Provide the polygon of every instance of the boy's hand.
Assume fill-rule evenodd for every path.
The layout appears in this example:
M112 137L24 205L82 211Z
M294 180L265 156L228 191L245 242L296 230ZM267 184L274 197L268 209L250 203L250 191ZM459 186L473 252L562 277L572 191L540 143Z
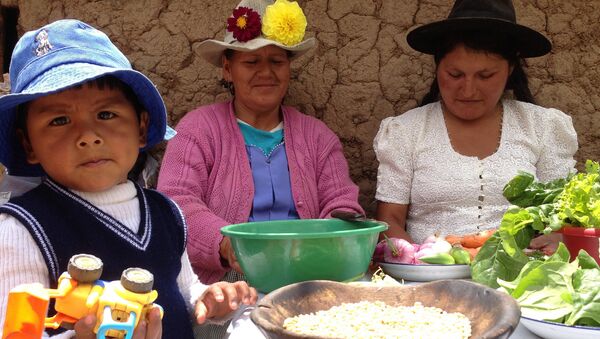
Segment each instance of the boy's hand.
M208 287L196 304L196 309L195 313L198 324L202 324L209 318L220 318L239 308L240 303L248 305L254 304L257 299L257 291L253 288L248 286L247 282L239 281L234 283L222 282L218 282L213 284Z
M96 323L96 317L93 315L88 315L75 323L74 327L76 335L75 338L80 339L96 339L96 334L92 331Z
M133 334L133 339L160 339L162 336L162 326L159 309L155 306L147 315L147 319L141 320ZM95 339L97 335L93 332L96 322L96 317L93 315L88 315L77 322L74 327L77 339Z
M132 339L162 339L162 321L160 315L160 311L158 307L154 307L147 313L147 317L139 323L134 332Z

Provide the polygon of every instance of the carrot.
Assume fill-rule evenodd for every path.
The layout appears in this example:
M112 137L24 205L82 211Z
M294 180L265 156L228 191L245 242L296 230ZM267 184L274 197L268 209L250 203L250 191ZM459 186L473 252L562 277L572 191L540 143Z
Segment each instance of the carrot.
M461 243L462 247L472 248L476 248L480 247L494 234L496 230L488 230L470 234L463 236Z
M449 235L445 237L445 240L451 244L460 244L466 248L477 248L481 246L494 234L496 230L485 230L487 231L482 231L475 233L461 236L457 235Z
M457 244L461 244L462 242L462 236L454 235L449 235L445 237L445 240L452 245Z
M465 250L469 252L471 260L475 259L474 258L477 254L481 248L482 247L472 248L464 247Z

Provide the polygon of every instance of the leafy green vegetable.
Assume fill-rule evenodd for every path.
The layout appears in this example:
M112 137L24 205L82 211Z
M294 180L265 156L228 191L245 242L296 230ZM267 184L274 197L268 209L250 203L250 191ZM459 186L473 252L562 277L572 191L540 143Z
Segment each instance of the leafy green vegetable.
M565 243L559 243L559 245L557 249L554 254L546 259L542 260L545 261L551 262L556 261L568 263L570 260L570 253L564 244ZM593 259L588 254L587 258Z
M573 287L575 291L573 294L573 310L564 323L570 325L575 325L600 326L600 269L584 269L575 272L573 279Z
M534 182L534 176L527 172L522 171L518 171L518 174L508 182L505 186L503 190L503 194L511 203L511 200L516 198L522 195L525 190Z
M506 185L503 192L505 196L513 205L505 212L498 230L482 247L471 266L473 280L491 287L503 290L512 296L519 302L523 315L536 319L560 322L570 325L600 326L600 267L596 261L584 251L580 251L578 256L572 263L568 249L561 242L555 253L549 257L544 256L528 257L523 251L536 234L546 234L561 229L566 223L584 227L600 227L600 163L587 160L586 165L586 172L572 175L546 183L536 182L530 173L521 172Z
M512 237L513 241L505 244L501 239L501 232L499 231L487 240L476 256L471 266L471 274L474 281L495 288L499 286L497 280L499 278L507 280L512 280L518 275L521 269L530 259L520 249L526 247L532 237L533 230L525 227Z
M546 183L536 182L532 174L521 171L504 187L503 194L513 205L504 214L496 237L486 242L482 247L472 265L472 276L474 280L494 288L499 286L494 279L510 280L514 279L528 261L523 252L535 234L547 234L559 230L566 224L573 223L572 218L576 225L595 225L600 226L600 164L589 160L586 164L586 173L570 174L565 178L557 179Z
M586 163L586 173L580 173L576 175L566 184L562 193L558 195L555 209L559 219L565 224L570 224L590 228L600 226L600 182L599 163L588 160Z
M585 254L584 256L581 251L580 252L577 259L579 262L579 266L583 269L600 269L600 267L596 260L583 251Z
M547 257L543 251L541 250L534 250L531 252L526 253L530 261L539 260L545 260Z
M516 299L520 306L523 315L531 318L555 321L560 321L573 311L573 304L571 298L572 283L571 280L576 268L567 263L561 262L547 262L535 266L527 271L522 277L511 294ZM530 265L535 264L533 261Z
M581 251L576 260L570 263L570 254L562 242L555 254L545 260L535 260L526 264L515 279L511 281L499 280L500 289L511 295L518 301L523 315L535 319L559 322L572 325L600 326L600 269L597 264L585 251Z
M503 194L511 204L521 207L537 206L554 202L557 196L562 192L563 188L570 177L557 179L547 183L535 182L532 174L520 170L517 175L506 184L503 190Z

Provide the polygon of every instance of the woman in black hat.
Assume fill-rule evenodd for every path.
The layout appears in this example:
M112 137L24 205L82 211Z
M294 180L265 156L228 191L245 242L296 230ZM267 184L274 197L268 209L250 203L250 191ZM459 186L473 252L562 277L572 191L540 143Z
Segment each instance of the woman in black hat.
M574 169L575 161L573 156L577 149L577 137L570 117L560 111L535 105L523 67L525 58L543 56L551 50L551 44L543 35L527 27L517 24L513 5L510 0L457 0L447 19L419 27L408 33L407 40L412 49L434 56L436 67L435 79L420 106L399 116L387 118L382 123L373 144L379 163L376 199L378 203L377 218L389 223L388 236L403 238L419 243L437 231L447 234L468 234L498 227L502 216L509 204L502 195L503 186L521 170L533 173L541 182L567 176ZM535 246L544 247L548 239L542 237Z

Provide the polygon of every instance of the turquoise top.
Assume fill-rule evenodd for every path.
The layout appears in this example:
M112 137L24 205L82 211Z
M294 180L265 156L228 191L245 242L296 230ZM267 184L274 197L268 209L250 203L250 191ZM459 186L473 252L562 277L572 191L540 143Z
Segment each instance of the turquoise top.
M257 147L267 156L273 151L273 149L283 141L283 128L276 129L275 131L266 131L255 128L245 123L237 121L245 141L245 144Z

